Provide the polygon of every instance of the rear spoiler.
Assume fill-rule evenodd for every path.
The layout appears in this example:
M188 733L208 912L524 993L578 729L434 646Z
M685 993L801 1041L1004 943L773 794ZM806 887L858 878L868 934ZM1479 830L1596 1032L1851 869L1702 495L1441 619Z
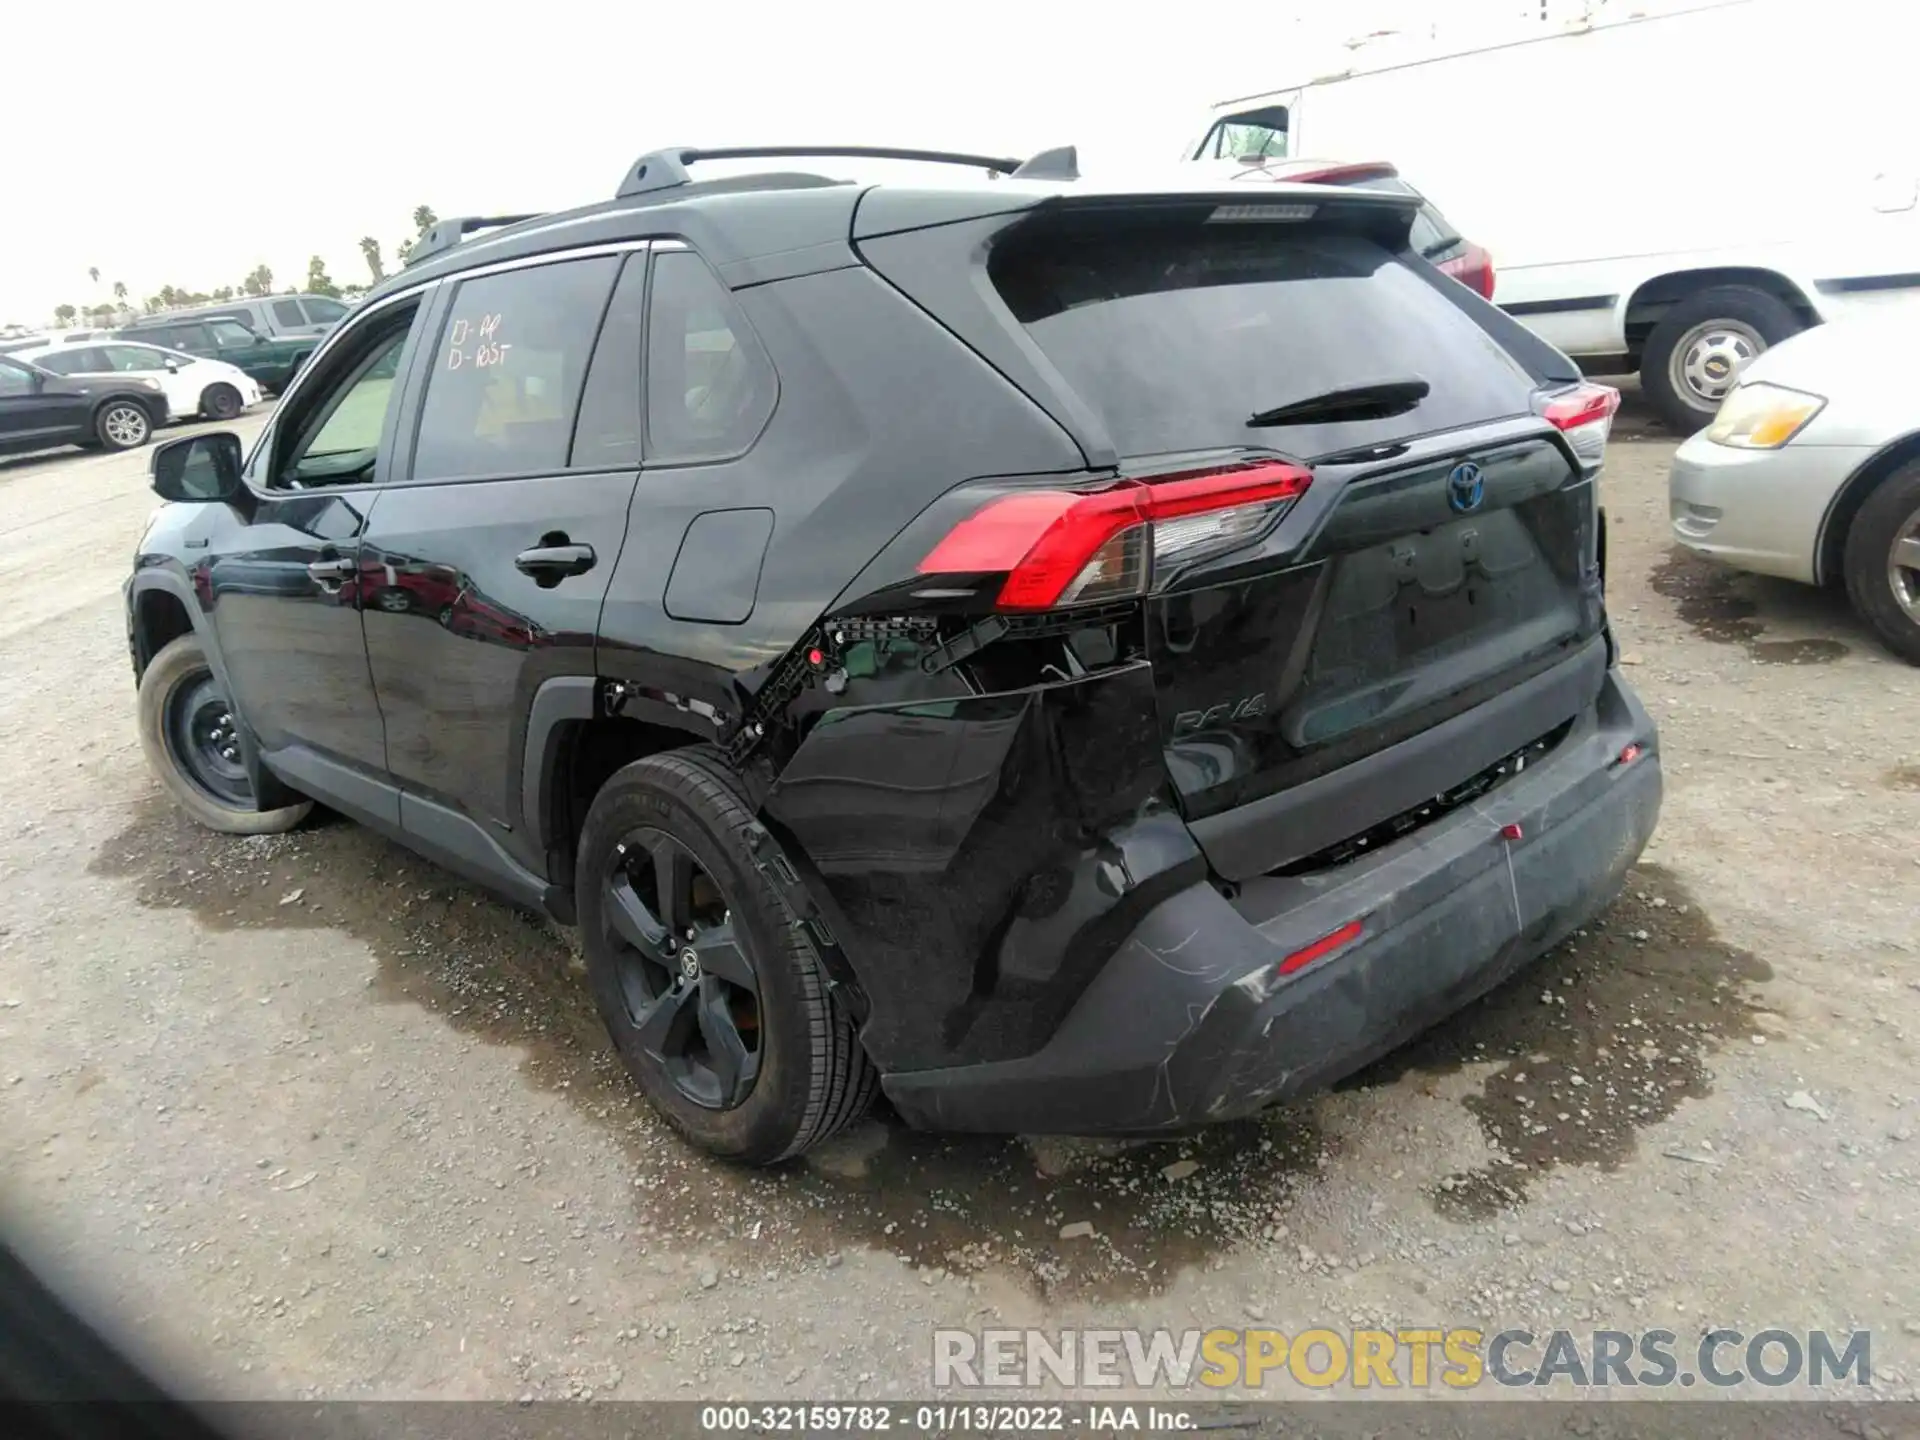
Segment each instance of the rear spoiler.
M1395 248L1402 244L1422 201L1418 195L1290 182L1256 187L1228 181L1146 188L1015 180L961 190L876 186L862 196L853 221L853 241L1001 215L1106 212L1136 216L1156 215L1202 223L1293 223L1317 221L1360 225Z

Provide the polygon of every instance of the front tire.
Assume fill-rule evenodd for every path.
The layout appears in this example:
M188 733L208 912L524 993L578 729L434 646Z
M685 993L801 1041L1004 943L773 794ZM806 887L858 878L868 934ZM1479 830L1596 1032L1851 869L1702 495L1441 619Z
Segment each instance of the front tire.
M725 1159L765 1165L796 1155L857 1119L871 1103L878 1077L848 1018L828 993L825 977L805 932L758 868L747 842L753 816L717 754L702 747L647 757L618 770L594 797L577 856L576 900L584 954L594 997L621 1057L647 1097L670 1125L699 1147Z
M1670 429L1689 435L1710 423L1744 365L1760 353L1803 329L1799 316L1786 303L1768 292L1745 286L1719 286L1697 292L1673 304L1651 332L1641 359L1640 374L1644 393Z
M200 399L200 414L210 421L228 421L239 415L243 407L241 395L234 386L224 383L217 383L207 387Z
M151 414L138 403L126 400L114 400L101 407L95 418L95 435L104 449L111 451L125 451L146 444L151 436L153 425Z
M1856 515L1848 531L1843 563L1846 587L1853 607L1893 652L1911 664L1920 665L1920 461L1897 470L1878 485Z
M148 764L175 800L202 825L221 833L243 835L282 833L301 823L313 808L309 800L263 812L254 806L251 785L239 755L235 716L197 637L191 634L174 639L155 655L142 674L138 694L138 729Z

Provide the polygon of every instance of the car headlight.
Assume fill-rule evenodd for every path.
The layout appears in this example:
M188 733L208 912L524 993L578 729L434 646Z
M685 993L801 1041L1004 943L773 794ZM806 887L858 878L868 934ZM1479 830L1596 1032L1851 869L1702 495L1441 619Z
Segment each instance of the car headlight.
M1738 386L1728 394L1706 432L1709 441L1736 448L1771 450L1784 446L1816 416L1827 402L1823 397L1762 381Z

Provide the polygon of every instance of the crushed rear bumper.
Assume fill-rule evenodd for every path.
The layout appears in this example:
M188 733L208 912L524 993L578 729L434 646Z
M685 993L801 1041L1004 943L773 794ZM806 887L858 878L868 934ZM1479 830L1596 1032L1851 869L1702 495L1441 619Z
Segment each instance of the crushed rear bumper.
M1332 1083L1389 1051L1506 979L1592 918L1614 898L1655 828L1663 790L1654 725L1617 671L1608 671L1598 694L1548 756L1485 795L1364 858L1314 874L1250 880L1230 899L1209 879L1197 879L1155 903L1125 934L1042 1047L1016 1058L887 1073L882 1086L908 1121L931 1129L1034 1133L1149 1135L1234 1118ZM1360 934L1290 976L1278 973L1282 960L1359 920Z

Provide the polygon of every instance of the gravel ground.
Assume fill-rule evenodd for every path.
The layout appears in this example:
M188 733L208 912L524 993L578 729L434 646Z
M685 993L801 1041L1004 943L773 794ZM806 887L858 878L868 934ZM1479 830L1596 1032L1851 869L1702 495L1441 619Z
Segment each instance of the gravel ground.
M927 1394L933 1326L1449 1324L1643 1328L1872 1328L1876 1394L1911 1395L1920 1372L1916 913L1920 907L1920 673L1890 660L1832 596L1714 572L1668 549L1664 477L1671 446L1628 413L1610 457L1611 600L1630 675L1662 725L1669 795L1656 843L1608 917L1507 987L1328 1096L1175 1143L1128 1146L925 1137L877 1117L821 1154L777 1173L739 1173L692 1154L656 1122L610 1059L567 933L511 910L348 822L329 820L290 836L233 841L197 831L160 797L137 748L118 587L150 497L143 455L0 462L0 936L0 1212L54 1278L118 1317L131 1342L198 1393L228 1397L855 1397Z

